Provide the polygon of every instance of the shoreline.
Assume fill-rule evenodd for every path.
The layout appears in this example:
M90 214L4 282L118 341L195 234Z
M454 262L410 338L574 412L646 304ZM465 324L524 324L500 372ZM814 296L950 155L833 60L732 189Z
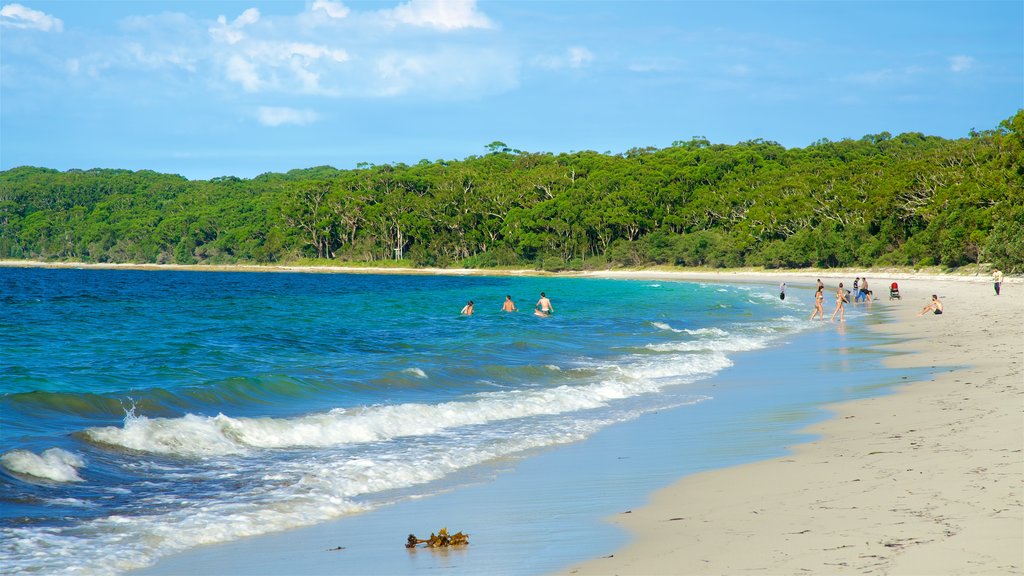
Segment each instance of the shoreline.
M996 298L990 282L931 276L925 283L901 282L903 300L886 307L887 319L872 329L904 341L885 347L899 354L884 362L893 369L931 368L933 379L909 382L887 395L830 406L832 417L803 431L818 438L795 446L787 456L688 476L653 494L643 507L608 519L631 535L630 543L606 556L564 569L563 574L727 574L751 571L784 574L847 574L873 572L888 574L1024 574L1024 505L1021 500L1024 483L1024 418L1020 409L1024 396L1021 382L1024 359L1024 299L1015 289ZM943 316L915 316L932 292L940 293L948 310Z
M522 276L685 281L719 281L730 280L747 283L762 283L774 280L827 278L845 280L867 274L877 280L872 285L880 288L879 297L892 280L944 280L956 282L985 283L991 288L991 273L946 272L905 268L770 269L739 268L735 269L695 269L672 267L661 267L554 272L530 269L425 268L356 266L320 266L273 264L236 264L224 265L202 264L187 265L177 264L54 262L31 260L0 260L0 268L21 268L215 272L362 274L381 274L437 276ZM1024 284L1024 276L1007 276L1003 284Z

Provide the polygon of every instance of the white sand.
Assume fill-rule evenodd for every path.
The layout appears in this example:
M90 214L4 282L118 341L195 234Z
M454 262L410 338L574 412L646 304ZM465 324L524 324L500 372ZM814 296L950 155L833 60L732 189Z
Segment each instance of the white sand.
M894 274L871 279L877 301L873 307L891 318L879 329L904 340L893 349L915 352L888 360L892 367L936 367L935 379L903 385L896 394L837 405L835 418L810 428L821 439L795 447L791 456L692 476L654 495L647 505L611 519L635 534L635 542L609 556L567 569L568 574L931 574L1024 574L1024 514L1021 509L1024 474L1024 286L1018 278L1004 284L1003 295L997 298L987 277L928 277ZM935 292L947 307L943 316L916 316ZM888 282L898 277L903 301L888 302ZM826 298L826 320L832 311Z

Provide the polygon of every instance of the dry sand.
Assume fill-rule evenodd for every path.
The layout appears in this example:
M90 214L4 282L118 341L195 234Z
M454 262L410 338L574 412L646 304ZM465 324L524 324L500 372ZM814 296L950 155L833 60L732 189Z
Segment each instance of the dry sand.
M894 394L834 406L836 417L809 429L821 438L795 447L787 457L690 476L655 494L645 506L610 519L633 533L634 542L610 556L569 568L566 573L578 575L731 574L1024 574L1024 515L1021 510L1024 474L1024 284L1014 278L997 298L987 278L921 277L905 274L880 277L871 286L880 301L872 306L890 318L879 329L902 340L892 348L905 353L886 361L893 367L935 367L934 379L907 384ZM943 316L916 316L935 292L947 307ZM903 301L888 302L888 281L899 276Z

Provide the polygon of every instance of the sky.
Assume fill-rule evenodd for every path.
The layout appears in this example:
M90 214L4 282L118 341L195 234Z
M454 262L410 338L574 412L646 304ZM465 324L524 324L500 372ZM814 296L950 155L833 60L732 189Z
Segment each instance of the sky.
M663 148L698 136L723 145L761 138L799 149L822 139L838 140L885 132L918 132L948 138L967 137L972 129L989 131L1024 107L1024 1L658 1L416 0L383 2L299 1L0 1L0 170L27 165L61 170L103 168L158 171L200 180L224 176L243 177L327 165L346 170L360 165L461 159L487 154L487 145L498 140L519 151L559 153L586 150L617 154L643 147Z

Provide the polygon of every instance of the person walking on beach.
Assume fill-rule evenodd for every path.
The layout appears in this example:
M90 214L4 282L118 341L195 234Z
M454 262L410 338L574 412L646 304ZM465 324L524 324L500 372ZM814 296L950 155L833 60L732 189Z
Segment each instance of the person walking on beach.
M933 311L935 315L939 315L943 314L943 310L944 308L942 303L939 299L937 295L933 294L932 297L932 302L925 306L922 310L917 316L921 316L925 314L930 311Z
M463 308L460 313L463 315L473 315L474 311L474 304L471 299Z
M860 285L860 291L857 297L863 296L863 301L870 302L871 292L868 288L868 282L866 277L862 277Z
M846 299L846 296L843 283L840 283L835 295L837 300L836 307L829 321L834 321L836 314L840 313L840 322L845 322L845 312L844 303Z
M815 315L819 315L819 320L823 320L823 302L824 298L823 293L823 286L819 286L816 291L815 296L815 307L810 317L810 320L813 320Z
M860 278L858 276L854 281L852 287L853 292L854 296L854 303L859 302L860 298L859 289L859 282Z
M506 312L514 312L518 310L512 300L510 295L506 295L506 299L502 306L502 310Z
M1001 289L1001 285L1003 281L1003 273L997 268L993 271L993 276L995 295L999 296Z
M546 317L549 316L553 313L553 306L550 301L546 296L544 292L541 291L540 298L535 306L535 315Z
M819 279L817 279L817 288L818 290L822 290L824 289L824 285L822 281Z

